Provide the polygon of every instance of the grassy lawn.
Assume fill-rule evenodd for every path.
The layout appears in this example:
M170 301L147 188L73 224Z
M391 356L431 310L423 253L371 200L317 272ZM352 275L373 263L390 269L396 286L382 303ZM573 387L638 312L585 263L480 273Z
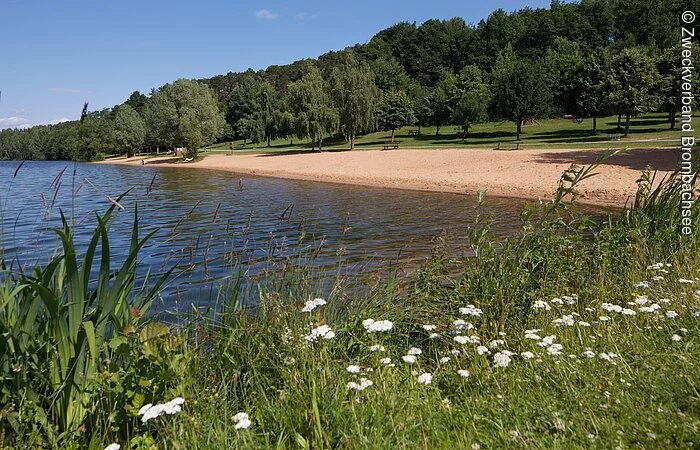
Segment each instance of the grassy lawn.
M519 148L613 148L674 147L679 145L680 130L669 130L669 125L664 114L650 114L632 119L630 137L622 138L623 130L617 130L617 115L597 119L598 131L592 131L592 120L586 119L581 125L566 119L548 119L539 121L540 125L524 126ZM464 140L457 136L454 126L441 127L440 135L436 135L436 127L423 127L420 135L409 135L409 130L417 130L417 127L406 127L396 131L396 139L403 148L496 148L500 142L501 148L514 148L516 142L515 125L509 122L492 122L473 126L470 130L470 136ZM235 141L236 152L258 152L298 150L310 150L309 140L298 142L285 139L276 139L268 149L265 143L251 144L244 144L242 140ZM390 140L391 132L378 132L357 137L356 149L377 149ZM331 149L348 148L348 144L340 138L330 138L324 141L324 148ZM203 150L228 150L228 141L203 148Z

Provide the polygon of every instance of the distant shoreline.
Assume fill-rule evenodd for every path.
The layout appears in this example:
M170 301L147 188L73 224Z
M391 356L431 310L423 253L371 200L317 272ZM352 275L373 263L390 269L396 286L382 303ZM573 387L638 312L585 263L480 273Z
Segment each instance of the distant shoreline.
M480 190L497 196L547 200L552 198L562 173L573 163L583 166L592 163L603 150L535 150L501 151L482 149L444 149L438 150L403 149L386 151L377 150L294 153L223 154L209 155L194 163L182 163L172 156L151 157L111 158L98 164L142 165L144 158L150 166L219 170L259 176L436 192L473 194ZM648 164L662 175L673 172L677 164L678 149L668 148L631 149L626 155L617 155L596 170L599 174L581 184L579 202L593 205L623 207L634 195L641 172Z

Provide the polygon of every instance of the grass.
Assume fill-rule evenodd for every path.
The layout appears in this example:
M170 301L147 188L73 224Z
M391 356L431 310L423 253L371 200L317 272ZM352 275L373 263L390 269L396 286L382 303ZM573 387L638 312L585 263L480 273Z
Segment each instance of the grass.
M676 130L670 130L664 114L648 114L631 120L631 132L629 138L623 138L624 130L617 130L617 115L597 119L598 131L592 131L592 122L589 118L579 125L567 119L552 119L540 120L540 125L524 126L520 142L520 148L552 149L559 148L583 149L588 148L627 148L678 147L680 143L678 125ZM516 138L514 123L506 122L492 122L472 126L469 137L463 140L456 135L454 126L441 127L440 135L435 135L436 127L423 127L421 136L409 135L409 130L416 130L418 127L405 127L396 131L396 139L403 148L495 148L500 144L502 148L515 148ZM244 144L242 140L235 141L235 152L273 152L295 150L310 150L310 141L295 142L292 146L289 139L277 139L272 141L270 149L265 143L251 144ZM377 132L360 136L356 140L356 149L381 149L384 143L390 140L391 132ZM348 148L348 144L339 138L324 139L324 148L329 150ZM203 148L203 151L229 151L228 141Z
M410 280L391 275L367 280L368 293L360 298L336 282L324 304L304 313L305 302L319 296L318 287L293 257L256 276L257 288L234 298L220 298L218 308L195 311L170 328L152 323L135 323L133 329L107 333L91 395L91 416L85 429L63 429L53 441L48 430L35 426L37 410L26 406L26 394L42 384L20 384L3 394L1 443L7 447L101 448L114 441L126 448L574 448L672 448L697 446L700 433L700 235L679 236L681 180L670 177L653 190L653 174L644 172L633 208L600 224L571 212L568 199L576 196L576 182L592 174L595 166L567 170L553 204L533 206L524 211L520 233L503 241L490 232L491 218L479 215L464 236L474 257L456 257L438 239L432 259ZM186 400L181 412L142 422L137 411L145 403L165 403L178 395ZM331 339L307 340L313 328L326 325L335 333ZM392 321L390 331L368 332L367 319ZM401 360L413 347L422 350L412 365ZM249 415L250 427L237 429L238 412ZM350 389L363 378L373 382L365 390ZM430 384L419 383L427 372L433 376ZM56 343L48 338L44 343L50 350ZM693 208L694 218L700 213L697 203ZM380 362L389 357L394 367ZM347 369L357 365L359 374ZM456 370L468 370L464 378Z

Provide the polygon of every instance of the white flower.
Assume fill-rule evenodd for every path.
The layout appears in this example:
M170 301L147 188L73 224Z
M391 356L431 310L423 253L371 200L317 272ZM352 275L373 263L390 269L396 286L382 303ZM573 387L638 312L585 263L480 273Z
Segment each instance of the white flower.
M588 322L583 321L579 321L578 324L579 326L584 327L589 327L592 325Z
M441 336L437 333L433 333L429 335L429 339L436 339L440 337Z
M304 307L302 308L302 312L311 312L318 307L327 304L325 300L320 298L316 298L316 299L306 301Z
M650 279L653 281L662 281L666 279L662 276L658 275L656 276L654 276Z
M369 387L373 385L373 382L365 378L360 378L359 383L357 383L353 381L347 383L347 387L349 390L353 390L362 391Z
M610 362L614 365L613 359L617 358L619 356L616 354L611 352L607 353L603 352L598 355L600 359L606 361Z
M407 363L412 364L416 362L416 357L413 355L404 355L403 357L402 355L402 360Z
M606 316L600 316L598 319L600 320L598 321L605 322L610 320L610 317Z
M634 288L637 289L646 289L650 288L650 283L647 281L642 281L633 285Z
M622 314L625 315L632 316L636 315L636 311L635 311L631 309L626 308L622 310Z
M331 339L335 337L335 333L332 331L328 325L322 325L312 330L311 329L311 333L305 336L304 339L309 342L314 342L320 338L327 339L327 340Z
M559 298L556 297L551 300L551 303L561 305L565 304L564 303L564 301L560 298Z
M685 334L689 331L688 330L687 328L680 328L680 331Z
M393 324L391 321L385 320L380 321L376 321L372 319L367 319L362 322L364 328L365 328L368 333L383 332L389 331L393 328Z
M493 349L496 348L501 345L505 344L505 341L500 339L496 339L489 342L489 347Z
M594 352L590 349L585 349L587 350L583 353L586 357L590 358L594 358L596 356L595 352Z
M381 345L371 345L373 346L369 347L370 352L375 352L380 351L378 352L383 352L385 351L385 347Z
M148 404L142 407L139 411L138 415L142 415L142 422L145 423L149 420L164 414L172 415L180 412L185 401L182 397L178 397L166 403L154 405Z
M459 331L466 330L470 330L474 328L473 324L472 324L461 319L456 319L453 323L454 328Z
M602 309L609 312L615 312L620 313L624 310L623 309L620 305L616 305L608 303L604 303L601 305L601 309Z
M559 356L561 355L561 351L564 347L560 344L552 344L546 349L548 354L552 356Z
M541 300L538 300L533 303L532 308L533 309L544 309L548 311L551 310L551 306L546 302Z
M498 352L493 355L494 366L503 368L507 367L510 363L511 361L511 357L507 354L503 352Z
M412 347L408 350L407 354L410 355L420 355L422 354L422 350L418 348L414 347Z
M579 297L576 295L574 295L570 296L566 295L562 297L565 302L569 305L571 305L575 304L575 300Z
M695 282L694 280L684 279L679 279L679 283L684 284L694 284Z
M355 374L359 373L361 369L360 366L356 365L349 365L346 369L348 373Z
M665 304L670 303L671 300L667 298L662 298L658 300L658 302L663 303Z
M453 337L453 339L454 341L460 344L465 344L468 342L467 337L460 335Z
M378 361L382 364L387 365L391 364L392 361L391 358L385 357L386 358L382 358Z
M635 304L640 305L644 305L648 303L649 301L647 297L648 296L638 296L634 301Z
M527 339L535 340L537 341L541 340L541 337L532 330L527 330L524 337Z
M681 340L681 336L680 336L676 334L675 334L671 336L671 340L676 342Z
M562 325L569 326L573 326L575 322L573 316L571 315L564 315L563 317L553 320L551 323L552 326L557 326Z
M672 310L670 310L665 313L665 314L667 318L675 318L679 316L680 315L676 312Z
M418 383L426 385L430 385L432 381L432 375L429 373L422 373L418 378Z
M487 347L483 346L478 346L476 350L479 355L482 355L490 353L490 352Z
M470 374L471 373L467 370L461 369L456 371L458 373L460 377L465 378L467 378Z
M541 342L538 343L538 345L542 347L546 347L552 344L556 338L556 336L554 335L550 335L543 338L542 338Z
M523 352L519 355L525 359L530 359L534 358L534 354L533 353L529 351L524 351L526 352Z
M435 325L430 324L426 324L421 327L426 331L432 331L436 329L438 327Z
M454 349L450 351L452 355L456 357L460 355L462 353L458 350Z
M441 364L444 364L450 361L452 359L449 357L441 357L443 358L439 358L441 359L439 360Z
M477 317L482 315L482 310L470 304L465 307L459 308L459 310L460 314L464 315L468 315L475 316Z
M120 444L114 443L111 444L104 448L104 450L120 450Z

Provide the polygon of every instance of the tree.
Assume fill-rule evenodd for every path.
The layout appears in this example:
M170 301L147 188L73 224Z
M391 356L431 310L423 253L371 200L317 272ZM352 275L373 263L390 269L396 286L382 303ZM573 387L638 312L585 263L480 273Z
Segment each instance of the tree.
M600 53L585 56L582 68L573 81L574 91L577 95L575 100L573 112L576 116L583 117L592 117L593 121L593 130L597 130L597 117L603 115L606 111L606 95L602 86L602 82L605 72L605 68L608 62L607 53L599 52Z
M78 125L78 137L73 158L77 160L88 161L94 160L98 153L111 153L114 147L115 137L114 124L111 117L111 112L108 108L104 110L86 113Z
M300 80L290 83L287 90L288 92L287 101L290 111L295 115L295 136L300 139L310 137L312 141L312 149L314 149L314 143L318 142L319 150L322 150L323 138L332 130L337 130L339 120L338 113L330 104L330 98L327 87L318 68L312 64L308 64L303 68L304 74Z
M552 75L552 86L553 102L558 113L573 114L576 109L576 103L579 93L577 90L576 82L583 70L584 60L577 43L557 36L547 52L545 58L545 62Z
M453 122L461 125L464 131L463 137L468 137L469 129L472 124L487 120L487 110L489 99L489 93L488 86L482 81L482 72L474 65L465 67L459 72L457 85L460 92L459 96L459 100L453 114Z
M625 115L625 136L629 135L630 117L650 110L658 102L654 90L658 82L658 73L652 59L640 48L624 49L612 58L603 82L603 88L607 94L608 101L612 109L620 114Z
M181 145L187 147L189 157L196 157L200 147L213 143L221 134L225 125L223 114L218 110L216 98L211 90L205 85L189 80L181 79L171 84L167 84L153 94L151 102L153 120L152 124L156 129L156 135L169 145Z
M265 120L264 116L268 108L274 100L275 93L272 85L251 71L243 73L239 78L238 82L230 97L226 112L226 121L230 124L233 129L235 136L242 136L241 130L237 127L241 119L257 115L257 119Z
M499 56L492 70L492 97L491 106L494 116L513 121L516 125L516 139L519 140L522 132L522 124L523 120L537 117L546 114L549 109L551 100L550 82L548 74L544 64L541 60L533 61L517 57L513 52L511 47L507 46Z
M450 98L442 87L437 87L428 94L425 105L427 109L429 121L430 124L436 126L436 135L439 135L441 126L447 123L453 112L451 105L453 100Z
M374 77L372 71L366 63L358 63L351 54L342 67L335 67L331 75L332 97L339 112L340 125L344 128L350 143L350 149L354 149L356 134L371 131L375 125L375 113L378 96L378 91L374 83Z
M138 91L134 91L130 96L123 104L128 105L140 115L143 117L145 113L146 106L148 102L148 98L146 95L142 94Z
M404 91L394 91L382 94L377 112L377 119L381 128L385 130L391 130L391 142L394 142L396 129L414 123L416 119L414 115L413 106L411 101Z
M137 112L128 104L125 104L117 108L114 118L114 132L115 146L117 150L126 152L128 157L134 156L135 152L143 148L146 137L146 126L145 122Z

